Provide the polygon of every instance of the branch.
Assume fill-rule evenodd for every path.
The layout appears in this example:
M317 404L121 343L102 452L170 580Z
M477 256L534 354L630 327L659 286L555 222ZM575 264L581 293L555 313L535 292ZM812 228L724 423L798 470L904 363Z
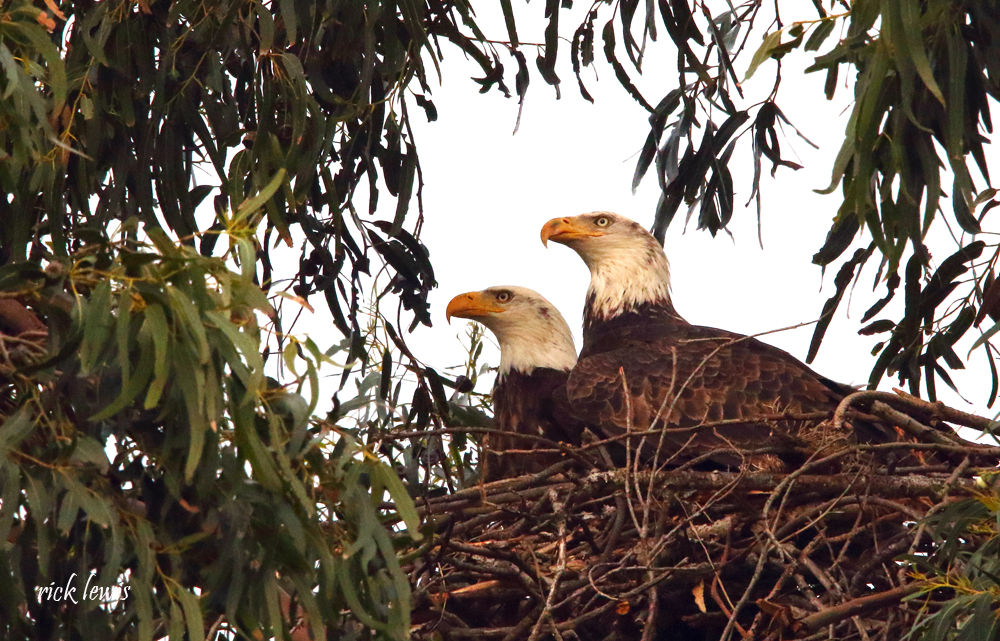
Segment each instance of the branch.
M848 618L856 616L900 602L904 598L923 589L922 584L911 584L884 592L851 600L836 606L825 609L795 622L791 626L793 632L801 637Z
M817 475L799 475L795 479L796 491L802 493L835 494L862 485L881 497L902 497L941 496L949 491L947 479L918 476L903 477L886 475L863 475L856 481L843 475ZM791 475L774 473L698 472L687 471L682 475L674 475L668 472L657 474L656 486L661 489L688 490L716 490L735 482L738 489L751 492L765 492L774 490ZM624 483L622 470L592 474L587 478L591 482L600 481ZM956 487L973 488L975 483L971 478L956 483Z

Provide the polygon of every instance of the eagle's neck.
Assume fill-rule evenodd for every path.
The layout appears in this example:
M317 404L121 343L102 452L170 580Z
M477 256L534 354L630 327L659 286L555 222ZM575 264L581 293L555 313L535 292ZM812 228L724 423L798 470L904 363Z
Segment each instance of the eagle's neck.
M638 249L609 247L609 251L593 257L583 256L592 274L584 314L585 323L606 321L649 305L668 307L673 310L670 294L670 274L668 261L657 241L650 236L644 246Z
M627 344L647 344L671 336L682 335L690 324L677 313L669 300L642 304L626 312L620 313L606 320L598 318L588 313L590 299L585 309L583 333L583 347L579 358L583 359L593 355L618 349Z
M499 377L504 377L512 371L527 375L531 374L536 368L547 368L564 371L568 371L576 365L577 355L572 336L568 327L547 327L531 324L513 324L503 328L494 328L501 350L501 360L499 370Z

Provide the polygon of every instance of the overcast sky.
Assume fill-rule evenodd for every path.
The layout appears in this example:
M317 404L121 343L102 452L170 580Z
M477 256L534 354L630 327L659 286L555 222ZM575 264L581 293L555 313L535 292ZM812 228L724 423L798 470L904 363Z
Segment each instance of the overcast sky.
M638 153L648 132L647 114L618 84L598 45L596 75L589 69L583 74L596 105L581 98L568 63L556 68L563 82L561 101L534 71L532 49L525 49L533 75L518 133L512 136L517 114L517 98L504 99L497 90L481 96L469 77L477 72L454 47L444 49L443 84L431 94L441 117L430 124L410 100L424 180L425 223L422 238L429 250L439 285L430 295L434 327L418 329L406 339L417 356L438 369L464 361L460 340L467 321L444 322L444 307L455 294L497 285L519 285L538 290L560 309L574 331L579 350L582 307L590 273L570 249L554 243L545 250L538 237L547 219L598 210L614 211L651 226L659 191L652 169L634 196L631 181ZM811 59L793 52L783 60L783 84L776 104L819 149L811 148L786 127L781 154L805 166L799 172L782 167L771 180L770 163L764 160L762 233L763 251L758 243L755 206L746 207L753 172L749 135L743 135L730 164L736 188L736 211L730 227L733 239L721 231L717 239L685 222L683 207L668 230L665 247L671 266L675 307L688 321L751 335L815 320L833 289L832 281L840 262L824 274L810 259L822 244L841 199L839 190L825 197L812 191L829 185L831 165L842 140L853 94L843 79L833 102L822 98L823 74L802 74ZM861 314L885 292L884 282L871 292L878 260L874 257L833 321L813 367L817 372L846 383L864 385L875 360L870 351L880 337L857 336ZM986 358L977 350L965 371L951 373L971 405L954 396L939 380L938 396L961 409L985 413L990 381ZM676 73L656 70L656 57L672 66L674 53L661 42L651 47L644 75L635 81L652 104L676 85ZM814 327L810 326L769 335L762 339L804 360ZM541 3L515 4L522 41L541 42ZM777 63L766 62L743 87L748 99L736 106L743 108L768 95ZM957 249L946 228L937 221L928 240L936 263ZM478 14L488 38L507 39L500 17ZM880 317L895 318L903 302L900 294ZM963 358L978 332L971 330L960 353ZM570 35L576 24L563 17L563 35ZM741 78L751 55L746 54L736 69ZM393 202L386 196L381 204L391 219ZM494 366L500 359L496 349L484 356ZM751 54L761 39L753 35L749 47ZM491 381L482 381L479 388L486 391Z

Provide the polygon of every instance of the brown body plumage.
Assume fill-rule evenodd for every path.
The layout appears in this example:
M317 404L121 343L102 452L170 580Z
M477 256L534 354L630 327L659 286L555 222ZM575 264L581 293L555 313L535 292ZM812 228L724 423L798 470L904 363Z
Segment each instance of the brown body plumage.
M540 436L550 441L579 445L579 430L574 428L576 422L567 411L565 386L569 375L568 371L549 368L537 368L527 375L515 370L496 382L493 392L494 415L497 427L508 433ZM564 459L560 452L539 453L538 450L553 449L552 445L536 440L498 434L488 434L482 443L486 458L484 480L490 481L538 472Z

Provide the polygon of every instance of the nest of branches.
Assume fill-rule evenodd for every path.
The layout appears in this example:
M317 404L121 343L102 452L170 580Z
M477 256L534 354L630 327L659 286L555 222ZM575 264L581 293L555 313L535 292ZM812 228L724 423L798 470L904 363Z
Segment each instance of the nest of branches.
M982 474L998 465L1000 448L964 442L945 422L987 430L989 420L902 395L861 391L845 400L830 422L844 421L856 403L869 415L892 424L901 434L900 442L877 444L840 443L815 453L793 472L756 471L752 468L699 470L697 460L674 467L603 469L581 463L585 447L540 473L485 484L417 503L423 516L438 526L433 541L407 569L413 589L413 638L418 639L836 639L900 639L945 596L930 588L900 556L930 557L940 543L926 519L975 492ZM974 548L984 540L969 535L961 543Z

